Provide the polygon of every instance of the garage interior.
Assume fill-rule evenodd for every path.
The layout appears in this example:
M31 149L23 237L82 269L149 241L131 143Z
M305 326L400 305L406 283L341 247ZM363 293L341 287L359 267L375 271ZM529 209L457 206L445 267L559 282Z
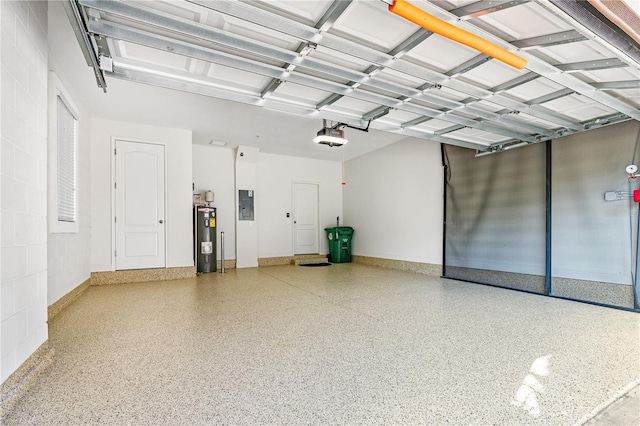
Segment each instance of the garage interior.
M640 324L638 171L640 135L640 13L636 2L531 0L490 1L131 1L73 0L54 2L2 2L2 87L2 228L0 330L2 419L7 424L111 423L219 423L580 424L599 421L637 392L640 381ZM213 192L211 204L216 210L215 272L196 275L193 254L193 203L205 191ZM324 229L339 225L354 227L352 262L314 268L295 266L296 259L326 258L330 250ZM63 185L60 144L64 119L73 123L71 220L59 216ZM154 236L128 245L128 212L154 222ZM121 159L138 148L159 153L151 170ZM251 215L245 217L238 193L251 194ZM633 408L619 424L638 424L640 416ZM314 137L327 134L344 138L315 144ZM310 212L314 226L302 228L302 213Z

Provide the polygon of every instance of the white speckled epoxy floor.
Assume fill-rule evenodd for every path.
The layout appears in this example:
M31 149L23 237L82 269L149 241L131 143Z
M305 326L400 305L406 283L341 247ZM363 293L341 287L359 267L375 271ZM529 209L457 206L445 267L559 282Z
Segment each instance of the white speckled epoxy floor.
M6 418L4 424L247 424L575 424L640 376L640 318L638 314L478 285L354 264L338 264L327 267L280 266L228 271L185 280L92 287L50 323L50 342L56 351L53 364Z

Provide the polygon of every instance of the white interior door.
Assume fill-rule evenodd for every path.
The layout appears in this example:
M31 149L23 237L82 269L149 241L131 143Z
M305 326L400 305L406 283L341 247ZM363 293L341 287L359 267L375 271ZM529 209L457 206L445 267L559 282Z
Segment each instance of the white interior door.
M116 245L115 260L116 270L154 268L165 267L165 226L164 222L165 202L165 169L164 146L160 145L117 140L115 155L115 239Z
M293 183L293 209L294 231L294 254L316 254L319 252L318 245L318 185L305 183Z

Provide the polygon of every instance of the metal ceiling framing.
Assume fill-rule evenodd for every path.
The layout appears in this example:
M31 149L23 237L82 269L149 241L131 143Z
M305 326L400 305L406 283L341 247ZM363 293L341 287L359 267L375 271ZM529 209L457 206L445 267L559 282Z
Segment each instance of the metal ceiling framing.
M85 17L83 16L77 3L72 1L68 2L63 2L65 11L70 20L71 24L80 47L87 62L87 65L93 68L98 86L106 93L106 83L103 74L99 68L99 60L93 47L90 36L86 29Z
M624 52L617 56L615 49L585 29L582 22L573 26L571 19L537 0L414 2L426 12L518 54L529 61L525 70L517 71L482 54L466 51L449 41L388 14L382 18L408 34L388 48L379 48L394 34L382 26L379 37L364 34L356 28L369 20L381 19L374 5L363 6L359 0L314 1L315 9L304 14L282 1L193 0L178 2L141 2L114 0L69 0L72 20L88 64L94 67L99 86L105 88L104 75L263 107L274 110L344 122L358 127L370 123L372 128L488 152L494 152L544 141L630 119L640 120L640 88L639 65ZM519 13L524 21L538 19L542 11L548 16L543 34L535 29L522 30L502 15ZM205 72L161 64L152 55L172 55L202 64ZM583 60L565 60L562 54L564 45L578 46L590 54ZM258 78L234 81L217 76L218 69L235 69ZM282 90L285 83L293 84L299 97ZM101 58L112 58L112 65L101 65ZM429 50L436 43L445 49ZM443 70L442 63L449 61L452 65Z
M449 13L462 18L474 17L478 17L523 4L533 0L501 0L499 1L483 2L479 1L468 4L449 11Z

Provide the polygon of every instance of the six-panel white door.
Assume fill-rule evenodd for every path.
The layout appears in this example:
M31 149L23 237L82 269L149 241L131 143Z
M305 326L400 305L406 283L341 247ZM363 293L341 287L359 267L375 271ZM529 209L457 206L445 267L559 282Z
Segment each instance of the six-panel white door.
M303 254L315 254L319 253L318 244L318 185L306 183L293 183L293 209L294 231L294 254L298 255Z
M165 154L163 145L117 140L115 144L115 240L116 244L115 261L116 270L155 268L165 268Z

